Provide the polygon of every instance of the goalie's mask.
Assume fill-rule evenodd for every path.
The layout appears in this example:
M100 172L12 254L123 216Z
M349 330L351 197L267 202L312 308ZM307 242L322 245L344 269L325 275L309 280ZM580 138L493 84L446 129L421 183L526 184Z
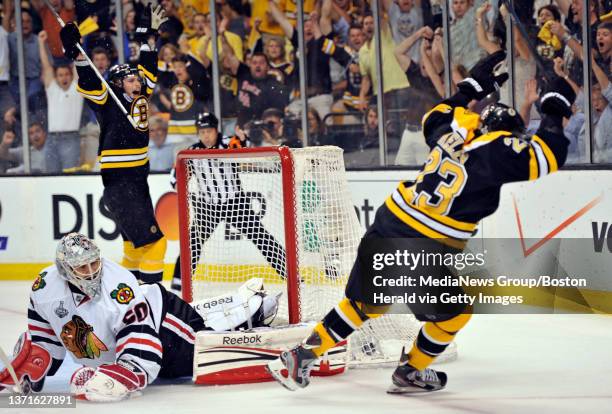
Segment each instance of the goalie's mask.
M489 105L484 108L480 116L482 123L482 132L487 133L497 131L507 131L519 135L524 135L526 128L522 119L515 109L501 103L497 102Z
M67 281L75 286L88 296L93 297L100 293L101 285L102 261L99 248L89 238L82 234L76 233L70 233L61 239L56 251L56 265L60 275Z
M142 89L144 86L144 80L141 75L140 71L135 67L129 64L119 64L112 66L109 70L109 82L114 86L122 90L124 89L124 80L129 77L136 77L140 82Z

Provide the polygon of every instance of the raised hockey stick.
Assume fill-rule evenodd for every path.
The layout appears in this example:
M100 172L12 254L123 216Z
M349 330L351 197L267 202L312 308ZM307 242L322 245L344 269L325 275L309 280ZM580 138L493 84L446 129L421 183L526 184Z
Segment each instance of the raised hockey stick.
M9 373L14 382L16 387L17 387L19 393L22 394L23 390L20 383L16 373L10 361L1 346L0 348L0 359Z
M78 42L76 45L78 49L85 58L87 62L101 82L106 86L109 93L133 127L136 129L138 128L136 121L133 118L127 111L111 87L98 70L84 50ZM56 19L63 28L66 24L61 17L49 2L49 0L43 0L48 8L54 15Z

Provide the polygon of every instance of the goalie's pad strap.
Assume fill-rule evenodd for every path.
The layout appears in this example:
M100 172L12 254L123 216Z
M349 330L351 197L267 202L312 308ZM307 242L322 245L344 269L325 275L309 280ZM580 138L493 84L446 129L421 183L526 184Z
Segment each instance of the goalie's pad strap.
M257 328L250 331L234 332L220 332L202 331L197 333L194 356L193 380L197 384L214 385L248 383L269 381L273 380L265 368L267 363L277 358L281 352L297 345L311 332L314 324L300 324L282 327L268 328ZM348 355L346 341L329 350L317 363L310 374L319 376L340 374L346 370Z

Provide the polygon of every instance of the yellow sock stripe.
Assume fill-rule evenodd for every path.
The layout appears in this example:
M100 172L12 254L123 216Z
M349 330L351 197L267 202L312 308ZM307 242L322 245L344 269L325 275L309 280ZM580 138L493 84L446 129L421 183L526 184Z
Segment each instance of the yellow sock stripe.
M361 317L348 298L345 298L337 305L336 310L341 317L355 329L358 329L365 322Z
M322 342L320 346L312 349L312 350L317 356L321 356L328 350L335 346L336 343L332 336L328 333L324 326L322 322L320 322L315 326L314 331L317 332Z
M415 368L419 370L423 370L431 364L435 358L424 353L414 344L408 355L408 363Z
M470 310L470 313L466 313L458 315L453 318L446 321L436 322L437 327L451 334L455 334L465 326L470 320L472 315Z
M442 329L432 322L427 322L423 327L424 333L428 339L431 339L438 343L445 344L451 343L454 338L454 335Z

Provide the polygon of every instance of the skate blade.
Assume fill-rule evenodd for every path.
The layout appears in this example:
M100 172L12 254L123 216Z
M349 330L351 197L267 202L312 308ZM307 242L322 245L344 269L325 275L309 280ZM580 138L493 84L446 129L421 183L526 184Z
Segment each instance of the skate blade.
M395 385L391 385L387 390L387 394L398 395L423 394L426 394L443 389L444 388L433 389L435 390L429 390L417 387L400 387Z
M286 368L279 358L271 362L266 365L266 371L279 383L285 388L290 391L296 391L298 387L297 385L291 378L283 376L282 370L286 370Z

